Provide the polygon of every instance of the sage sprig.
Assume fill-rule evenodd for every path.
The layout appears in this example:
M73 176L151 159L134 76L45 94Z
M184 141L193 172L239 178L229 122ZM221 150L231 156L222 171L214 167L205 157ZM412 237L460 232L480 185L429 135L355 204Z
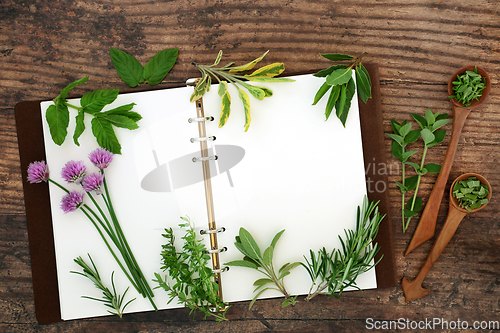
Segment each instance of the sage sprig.
M163 245L161 254L162 260L162 270L169 274L163 278L159 273L155 273L156 279L152 281L158 283L158 287L167 291L170 297L168 304L177 298L178 302L191 309L190 313L194 317L197 311L202 311L205 315L204 319L212 315L216 321L222 321L226 320L225 313L229 307L220 300L219 293L219 286L214 280L216 276L209 266L210 256L205 246L200 239L197 239L194 227L189 218L180 217L185 223L179 224L180 227L186 229L185 235L181 238L184 242L182 251L177 251L174 244L175 238L172 228L166 229L162 236L167 239L167 243Z
M67 97L70 91L78 85L84 84L90 78L87 76L67 85L53 101L54 103L47 108L46 117L52 139L55 144L62 145L68 133L67 129L69 125L70 117L69 107L78 111L75 118L76 124L75 130L73 136L74 143L79 146L79 138L85 130L84 114L88 114L93 117L91 121L92 132L99 146L115 154L121 154L121 146L113 128L118 127L133 130L138 128L137 122L143 117L132 110L135 103L126 104L107 111L102 111L105 106L110 104L115 101L119 93L119 89L107 89L97 90L84 94L80 100L80 106L71 104L67 101Z
M277 273L274 267L273 258L275 248L278 241L285 230L280 231L276 234L271 242L270 246L266 248L264 252L262 252L251 234L245 228L240 228L239 234L236 238L235 246L244 256L243 260L235 260L225 263L225 265L251 268L256 270L265 275L267 277L256 280L253 285L256 287L254 291L255 295L250 303L249 310L261 294L268 290L276 290L284 295L285 299L282 303L282 307L290 305L295 305L297 296L290 296L286 290L284 284L284 278L291 273L289 272L294 268L300 265L300 262L286 263L280 267Z
M379 263L382 258L382 256L375 263L374 258L380 249L380 245L372 243L378 232L380 224L385 215L380 214L377 207L378 203L369 202L365 196L361 209L358 205L357 212L356 226L355 230L344 230L345 234L345 239L339 238L342 247L339 250L335 249L330 253L324 248L320 249L316 255L314 251L310 250L310 259L304 256L306 263L300 263L307 270L312 282L311 287L305 300L309 301L320 294L326 294L338 298L345 289L349 287L357 288L356 280L359 275L369 270Z
M268 88L260 86L250 85L248 81L263 83L278 82L293 82L294 80L286 78L278 78L274 77L284 72L285 68L283 63L274 63L260 68L249 74L244 74L253 69L257 63L261 61L269 51L252 61L244 65L236 66L232 62L220 67L216 67L220 62L222 58L222 49L218 55L215 61L212 65L204 65L193 63L201 73L201 79L197 80L194 91L190 98L191 103L196 101L209 91L212 83L212 77L216 79L219 83L218 94L222 99L221 108L221 113L219 123L219 127L223 127L226 123L230 114L231 101L231 97L228 90L228 83L234 85L243 104L245 116L245 121L244 128L246 133L251 123L250 98L247 93L242 88L246 89L253 97L259 100L272 96L273 92Z
M479 100L486 85L486 78L483 78L478 72L476 65L474 71L465 71L465 73L457 76L457 80L452 82L454 95L449 96L449 98L453 98L462 103L464 107L470 106L472 100Z
M450 122L450 119L446 119L449 114L436 112L434 114L429 108L425 112L425 117L418 114L412 113L411 115L421 128L412 131L412 123L405 120L401 124L392 118L391 125L394 133L385 133L393 140L391 148L393 156L402 162L402 181L396 183L402 194L402 218L403 232L405 232L409 225L413 216L416 216L422 207L422 198L417 196L422 176L428 173L440 173L441 165L433 163L424 164L428 149L440 143L444 140L446 134L446 130L437 130ZM414 155L417 151L406 151L406 146L411 143L415 142L418 138L422 138L424 147L420 164L409 161L409 158ZM417 175L405 178L405 165L411 166ZM413 190L415 191L412 197L405 203L405 194Z
M92 267L85 262L81 256L73 260L83 269L83 272L71 271L71 272L85 277L92 281L97 289L102 291L103 294L102 299L86 296L81 296L84 298L104 303L106 307L110 308L115 311L108 310L108 313L119 316L121 319L126 307L135 300L135 298L130 300L125 304L123 305L125 296L129 289L129 286L122 295L117 294L114 282L114 271L111 276L112 290L105 286L93 261L89 253L88 254Z
M314 98L313 105L316 105L329 90L330 92L325 110L326 121L330 116L335 106L336 116L340 120L344 127L347 119L351 104L352 99L356 91L365 104L371 96L371 80L368 72L361 62L366 52L356 58L345 54L320 54L325 58L332 61L350 61L349 65L341 64L333 65L314 74L317 77L325 77L326 80L317 92ZM353 68L355 72L356 83L352 77L352 72Z
M173 67L178 57L178 49L174 48L166 49L159 52L155 55L143 67L135 57L121 50L110 48L110 57L115 68L121 79L130 87L135 87L145 83L152 85L156 85L162 82L163 80Z

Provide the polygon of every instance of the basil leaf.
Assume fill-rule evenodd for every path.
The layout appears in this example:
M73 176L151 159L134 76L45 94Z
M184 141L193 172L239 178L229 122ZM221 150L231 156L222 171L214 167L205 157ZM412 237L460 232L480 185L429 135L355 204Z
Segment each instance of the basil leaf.
M178 49L174 48L170 48L159 52L154 56L148 62L144 67L144 78L147 83L151 85L156 85L160 83L167 75L174 65L177 59L178 53Z
M115 154L121 154L121 146L119 143L112 126L109 121L101 117L94 117L91 122L92 131L99 145L100 146Z
M46 118L49 128L52 139L54 143L60 146L64 141L67 134L67 128L69 124L69 111L67 106L63 104L59 104L57 105L50 105L46 112Z
M131 87L135 87L140 85L144 80L144 68L135 57L123 51L111 47L110 52L110 56L113 64L118 74L125 84Z

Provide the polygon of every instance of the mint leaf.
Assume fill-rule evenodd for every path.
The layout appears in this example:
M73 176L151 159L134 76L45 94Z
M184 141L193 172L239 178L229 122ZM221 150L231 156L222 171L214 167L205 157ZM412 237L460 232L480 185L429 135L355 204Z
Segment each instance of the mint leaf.
M89 76L86 76L86 77L71 83L64 88L63 89L60 94L54 101L57 104L63 101L65 101L69 93L72 89L78 85L85 83L89 78Z
M90 92L86 94L82 97L80 102L82 106L84 111L88 113L93 114L102 110L104 106L113 102L117 97L119 93L119 89L105 89L101 90L98 90Z
M64 141L67 134L67 128L69 124L69 111L67 106L63 104L56 105L50 105L46 112L46 119L49 126L50 133L53 140L56 144L60 146Z
M144 78L147 83L151 85L155 85L160 83L167 75L174 65L177 59L178 53L178 49L172 48L161 51L148 61L144 68Z
M99 114L95 116L100 119L104 119L108 121L113 125L117 127L125 128L131 130L137 129L139 127L138 126L135 121L134 121L128 117L121 115L114 115L112 114L104 115Z
M94 117L91 122L92 131L99 145L100 146L115 154L121 154L121 146L119 143L112 126L109 121L101 117Z
M74 143L78 146L80 145L78 141L78 139L84 131L85 130L84 117L84 112L83 110L79 110L77 116L75 117L76 123L76 127L73 136Z
M110 51L110 56L114 66L117 72L120 77L128 86L133 87L139 86L144 80L144 69L137 59L131 55L123 51L117 49L111 48Z

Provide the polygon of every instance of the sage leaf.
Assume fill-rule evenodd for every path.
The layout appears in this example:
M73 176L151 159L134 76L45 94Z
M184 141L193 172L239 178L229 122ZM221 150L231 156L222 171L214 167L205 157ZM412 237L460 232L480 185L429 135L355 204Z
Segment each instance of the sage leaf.
M121 154L121 147L111 124L109 121L101 117L94 117L91 122L92 131L100 147L104 148L111 152L115 154Z
M218 92L219 97L223 97L226 93L228 89L228 85L226 81L221 81L219 85Z
M339 61L352 60L355 58L351 56L344 54L333 54L327 53L329 54L319 54L323 57L329 60L334 61Z
M270 289L271 288L264 288L266 289L262 289L259 293L256 294L250 303L249 308L250 309L251 309L253 305L260 295L264 292Z
M352 77L352 71L349 67L345 69L340 69L334 70L331 74L326 77L326 82L330 85L341 85L347 83Z
M271 245L274 249L275 248L278 241L281 237L285 230L286 229L283 229L274 236L272 242L271 240Z
M144 68L137 59L133 56L121 50L110 48L110 56L113 64L117 72L120 77L128 86L133 87L139 86L144 80Z
M273 246L270 246L264 251L263 256L263 261L264 265L268 266L272 265L273 254L274 248Z
M169 48L171 49L166 49L159 52L154 56L148 62L144 67L144 78L147 83L151 85L156 85L160 83L166 76L170 71L174 65L177 59L178 55L178 48Z
M67 106L63 104L56 105L50 105L46 112L46 119L49 126L49 130L54 143L60 146L64 141L66 137L67 133L67 128L69 124L69 111Z
M253 259L258 261L261 257L260 249L250 233L245 229L244 228L240 228L239 232L239 236L242 244L246 251L248 256Z
M296 80L282 77L254 77L246 76L247 75L243 76L249 81L263 83L279 83L292 82L296 82L294 81Z
M109 104L116 100L119 93L119 89L104 89L102 90L98 90L87 93L83 95L80 102L83 108L86 113L93 114L101 111L104 107L104 106Z
M264 286L269 283L273 283L273 281L271 279L267 278L262 278L257 280L252 284L257 287L256 290Z
M244 267L256 269L257 271L258 267L258 266L253 263L249 261L243 260L235 260L225 263L225 265L232 266Z

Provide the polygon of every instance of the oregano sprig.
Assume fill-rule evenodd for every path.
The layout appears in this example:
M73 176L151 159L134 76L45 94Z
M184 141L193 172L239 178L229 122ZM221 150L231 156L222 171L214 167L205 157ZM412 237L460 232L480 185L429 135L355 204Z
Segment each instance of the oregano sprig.
M101 302L107 307L115 311L108 310L109 314L118 315L121 319L125 309L129 304L135 300L135 298L130 300L125 304L123 305L125 296L129 289L129 286L122 295L117 294L114 282L114 271L111 276L112 289L107 288L102 281L96 266L89 253L88 256L92 266L88 264L80 257L73 260L83 269L83 272L71 271L71 272L85 277L92 281L97 289L103 292L102 299L86 296L81 296L84 298Z
M351 104L352 99L356 91L365 104L371 96L371 80L368 72L361 62L366 52L356 58L345 54L321 54L321 56L329 60L337 62L346 61L350 61L349 65L341 64L333 65L312 75L319 77L326 77L325 81L316 94L312 105L316 105L329 90L330 92L325 110L326 121L330 116L335 106L336 116L340 120L344 127L347 119ZM354 68L356 79L356 84L352 76L352 71Z
M437 130L450 122L450 119L446 119L449 114L436 112L434 114L429 108L425 112L425 117L414 113L411 114L420 127L420 130L411 130L412 124L405 121L400 124L392 118L391 123L394 133L385 133L393 139L392 146L392 152L393 156L401 161L402 165L402 183L396 182L402 194L402 215L403 233L408 227L412 217L417 215L422 207L422 198L417 196L422 176L428 173L440 173L441 165L433 163L424 164L428 149L440 143L444 140L446 134L446 130ZM415 151L406 152L406 145L415 141L420 137L422 139L424 146L421 160L419 164L409 161L409 158L417 152ZM405 165L411 166L417 175L405 178ZM413 190L415 191L412 197L405 203L405 193Z
M285 68L283 63L274 63L260 68L249 74L244 74L253 69L256 64L262 60L269 51L259 57L248 63L240 66L234 66L232 62L220 67L216 67L220 62L222 58L222 49L218 55L215 61L212 65L203 65L192 62L201 73L202 77L197 82L193 93L190 98L191 103L196 101L209 91L212 83L212 77L216 79L219 84L218 95L222 98L221 109L221 113L219 123L219 127L223 127L226 123L230 114L231 98L228 89L229 83L235 86L237 90L244 107L245 119L244 130L247 131L251 123L250 98L243 88L247 90L253 97L259 100L272 96L273 92L268 88L260 86L250 85L248 81L263 83L276 82L293 82L293 79L275 77L283 72Z
M115 68L121 79L130 87L135 87L145 83L153 86L162 82L163 80L173 67L178 57L178 48L171 48L160 51L155 55L143 66L140 63L135 57L122 50L111 48L110 51L110 57Z
M326 294L338 298L345 289L349 287L357 288L356 280L359 275L369 270L379 263L382 258L382 255L375 263L374 258L380 249L379 245L373 242L378 232L380 223L385 216L378 211L378 202L369 202L365 196L362 206L357 208L357 213L356 226L355 230L344 230L345 234L345 239L339 238L341 245L341 249L335 249L330 253L324 248L320 249L316 255L314 251L310 250L310 260L304 256L306 263L300 263L307 270L312 282L311 287L305 300L309 301L320 294Z
M80 106L68 103L67 97L70 91L78 85L84 84L90 78L87 76L67 85L53 101L54 103L47 108L46 115L46 120L49 126L50 133L54 143L58 145L62 145L68 133L67 129L69 125L70 117L69 107L76 110L77 114L75 117L76 125L73 137L74 143L79 146L78 140L85 130L85 124L84 119L86 113L94 117L91 121L92 132L99 146L115 154L121 154L121 146L113 128L118 127L133 130L138 128L137 122L143 117L132 110L135 103L126 104L107 111L102 111L105 106L113 103L116 99L119 93L119 89L105 89L92 91L83 95L80 101Z
M162 260L162 265L161 269L169 275L162 277L159 273L155 273L156 279L152 281L158 283L158 287L167 291L170 297L168 304L177 298L178 302L191 309L191 314L195 315L197 310L204 313L206 318L209 316L213 316L217 322L226 320L225 313L229 307L220 300L219 293L219 285L214 281L215 275L209 266L210 257L206 248L200 239L197 239L194 227L189 218L180 217L185 223L179 224L180 227L186 229L185 235L181 238L184 242L182 251L177 251L174 244L175 238L172 228L166 229L162 236L167 239L167 243L163 245L161 254Z
M235 246L244 256L243 260L235 260L225 263L225 265L251 268L256 270L265 275L265 278L258 279L254 283L255 288L254 293L256 293L249 306L249 310L261 294L268 290L276 290L284 295L285 299L282 303L282 307L289 305L295 305L297 296L293 296L289 295L284 286L284 278L289 275L291 270L301 264L300 262L286 263L276 272L273 261L274 250L278 241L285 230L280 231L276 234L271 242L270 246L266 248L264 252L262 252L251 234L245 228L240 228L239 234L236 238Z

